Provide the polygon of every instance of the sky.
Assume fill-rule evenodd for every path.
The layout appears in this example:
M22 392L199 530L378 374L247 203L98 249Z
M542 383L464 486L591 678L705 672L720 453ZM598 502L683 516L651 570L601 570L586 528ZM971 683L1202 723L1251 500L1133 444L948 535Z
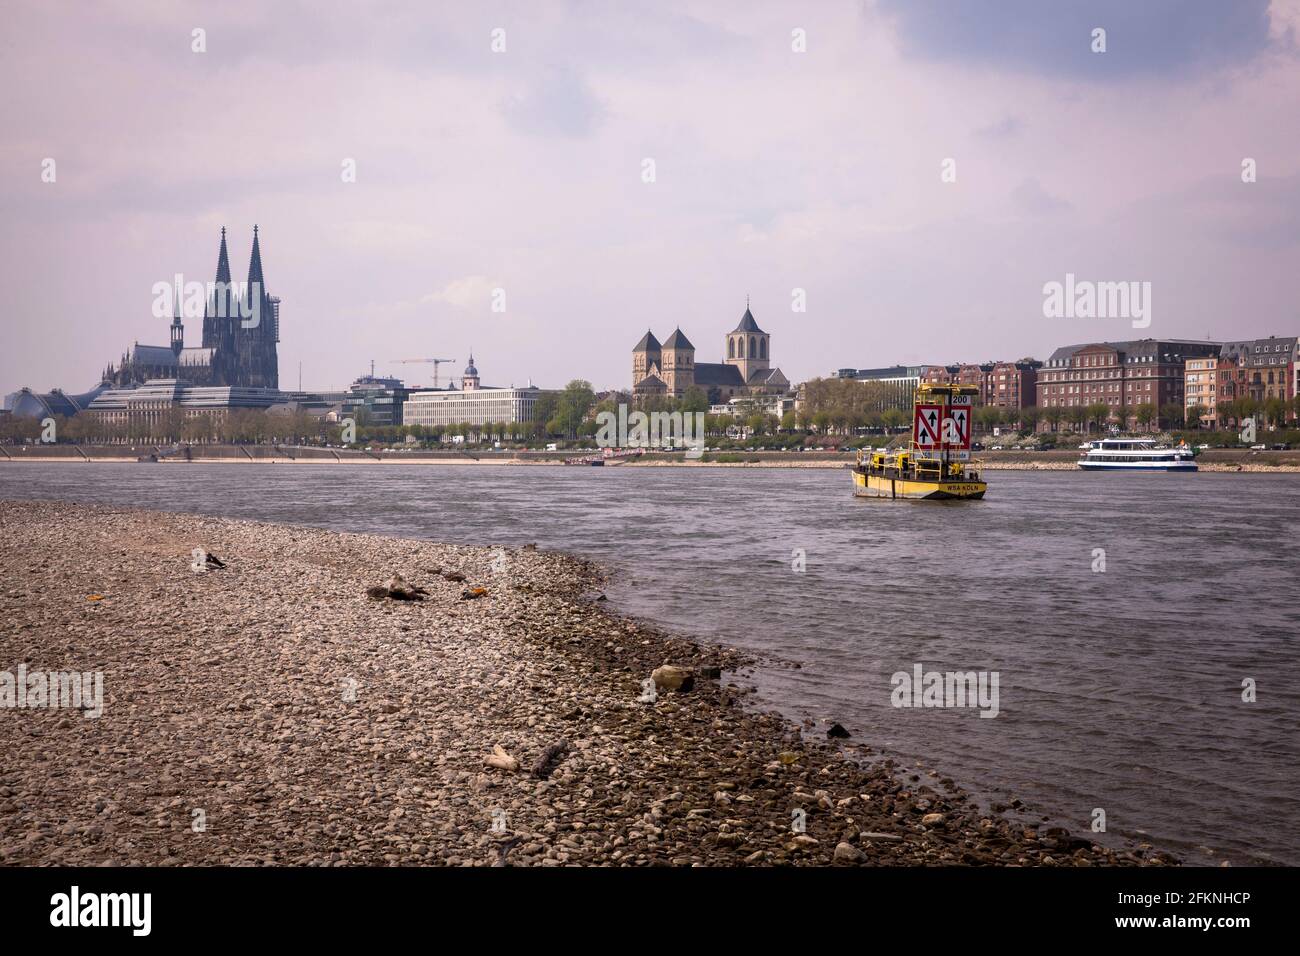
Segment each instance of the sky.
M457 375L472 350L485 384L559 386L580 377L603 389L631 386L631 349L649 327L662 339L680 325L704 361L721 361L724 337L750 306L772 341L773 359L794 383L843 368L1045 357L1061 344L1142 337L1234 339L1300 333L1300 0L1056 0L859 0L655 2L220 2L9 0L0 44L0 277L9 303L0 322L0 388L85 390L134 342L167 345L169 320L152 315L156 282L212 280L221 226L227 226L234 278L245 278L254 224L259 226L268 291L282 299L281 387L337 387L374 368L428 385L433 366L392 364L395 359L441 357ZM1045 317L1044 285L1066 279L1151 282L1150 325L1139 331L1125 318ZM199 345L200 320L187 319L187 345Z

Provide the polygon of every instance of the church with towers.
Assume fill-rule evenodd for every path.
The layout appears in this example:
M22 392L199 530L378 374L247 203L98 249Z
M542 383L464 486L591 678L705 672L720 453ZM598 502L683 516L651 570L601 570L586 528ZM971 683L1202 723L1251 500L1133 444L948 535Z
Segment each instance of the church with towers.
M633 350L633 395L638 402L656 396L680 399L691 387L699 387L706 395L710 405L724 404L734 398L782 395L789 391L790 383L780 369L771 366L770 335L759 328L747 303L746 310L736 327L725 336L724 361L720 363L696 363L695 349L679 327L661 344L649 329Z
M232 281L225 227L222 228L215 278L203 314L200 346L186 346L180 294L176 296L168 346L141 345L137 342L123 354L118 366L109 365L103 372L103 383L118 388L131 388L155 379L178 379L189 385L278 389L279 298L270 295L266 290L257 225L254 229L247 281L242 287Z

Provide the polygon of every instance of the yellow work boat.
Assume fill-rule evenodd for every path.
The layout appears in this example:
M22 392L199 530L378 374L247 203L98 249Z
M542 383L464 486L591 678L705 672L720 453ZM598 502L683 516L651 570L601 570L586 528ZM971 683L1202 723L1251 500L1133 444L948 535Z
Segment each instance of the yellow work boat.
M981 499L987 490L975 461L971 460L971 432L974 402L979 390L975 386L922 384L918 387L914 403L914 421L912 438L907 449L894 452L859 452L852 468L855 495L861 497L903 499L945 500Z

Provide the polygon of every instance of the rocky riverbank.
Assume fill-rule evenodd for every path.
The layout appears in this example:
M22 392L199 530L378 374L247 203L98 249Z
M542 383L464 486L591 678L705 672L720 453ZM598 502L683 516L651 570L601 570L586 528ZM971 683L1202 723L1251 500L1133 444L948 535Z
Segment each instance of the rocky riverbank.
M973 799L933 769L902 767L858 741L806 734L779 717L745 706L737 653L676 637L601 609L599 569L569 556L527 549L471 548L221 519L44 502L0 502L0 672L102 672L103 712L95 719L73 709L0 709L0 865L353 864L540 865L854 865L979 864L1081 866L1174 862L1148 846L1117 852L1050 825L1032 826L977 809Z

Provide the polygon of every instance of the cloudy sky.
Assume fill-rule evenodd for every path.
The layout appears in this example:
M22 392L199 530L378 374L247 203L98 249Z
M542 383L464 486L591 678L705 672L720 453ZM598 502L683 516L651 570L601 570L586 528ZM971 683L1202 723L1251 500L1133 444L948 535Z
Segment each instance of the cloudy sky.
M281 383L345 384L369 366L427 383L431 367L390 365L398 357L475 357L487 383L557 385L578 376L605 388L630 385L630 348L649 326L662 338L680 324L704 361L716 361L749 296L778 363L795 382L842 367L1044 356L1059 344L1138 336L1124 319L1045 319L1042 286L1065 277L1152 282L1152 336L1205 339L1300 333L1300 0L1056 0L885 0L570 2L187 3L141 0L96 3L10 2L0 38L0 259L6 302L0 345L0 387L85 389L132 342L167 344L167 322L150 315L155 282L212 278L220 227L229 226L236 279L245 276L253 223L260 223L268 290L282 298ZM806 312L791 310L793 289L806 290ZM1092 52L1094 28L1105 29L1106 52ZM1255 160L1257 182L1242 182L1244 159ZM505 290L505 312L492 312L492 289Z

